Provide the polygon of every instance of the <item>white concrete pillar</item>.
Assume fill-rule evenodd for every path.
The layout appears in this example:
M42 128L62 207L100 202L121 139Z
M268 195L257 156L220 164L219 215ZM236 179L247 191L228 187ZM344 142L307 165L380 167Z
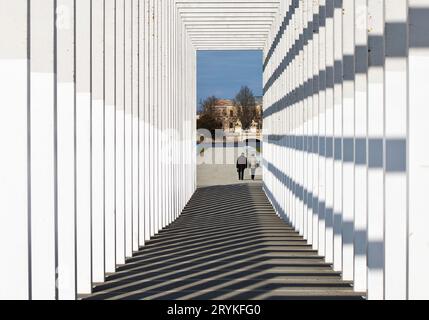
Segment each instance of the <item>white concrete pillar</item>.
M104 190L105 186L104 171L104 119L105 107L104 96L105 92L104 81L104 11L104 0L92 0L92 59L91 63L92 69L92 115L91 119L92 123L91 127L92 135L92 161L91 165L92 177L92 264L93 282L98 283L104 282L105 278L105 213Z
M116 60L116 84L115 93L116 97L115 101L116 111L116 155L115 159L116 163L115 209L116 215L116 263L120 265L124 264L126 255L125 248L125 239L126 235L125 228L125 74L126 76L125 63L125 0L116 0L116 48L115 52Z
M354 287L356 291L362 292L366 292L367 288L367 213L368 208L367 203L368 179L367 152L368 116L367 74L368 70L368 10L366 0L355 0L355 104L355 190L354 249Z
M427 273L429 266L428 246L429 242L429 235L426 229L429 221L425 202L426 194L425 190L428 190L429 155L428 150L425 146L428 135L428 127L424 120L428 117L427 103L428 99L428 91L425 85L429 71L429 59L428 23L429 1L425 0L410 0L408 16L409 30L409 107L409 201L409 236L408 261L409 265L408 276L409 299L429 299L427 288L429 281L429 277Z
M104 119L104 144L105 148L104 155L104 174L105 184L104 188L105 210L105 273L113 273L116 269L116 234L115 211L115 116L116 112L115 107L115 100L116 72L115 65L116 37L115 29L116 7L115 0L105 0L105 7L104 11L105 15L104 28L104 79L105 91L104 98L105 102Z
M145 122L146 92L145 90L146 86L146 74L147 66L146 54L147 48L146 44L148 35L146 30L147 22L147 0L141 0L139 3L139 99L138 103L139 113L138 121L139 131L139 173L138 171L139 179L139 190L138 194L139 200L139 221L138 225L139 233L139 246L142 247L145 243L145 214L146 210L145 197L146 192L145 185L145 145L146 147L145 138L145 127L144 120Z
M354 272L354 184L354 153L355 101L354 97L355 63L355 43L354 4L354 0L343 0L343 52L344 56L343 61L343 236L343 276L344 280L353 280Z
M151 5L150 0L145 0L145 18L144 25L145 53L144 51L145 62L144 85L145 85L144 98L144 151L144 163L145 161L144 170L144 230L145 235L144 240L149 240L151 235L150 220L150 197L151 193L150 182L151 181L150 158L151 143L150 136L151 129L150 128L150 106L151 93L150 89L151 77L151 47L152 36L150 27L152 19L150 19L151 15Z
M30 57L31 67L30 90L31 166L31 279L31 298L37 300L52 300L56 298L56 250L55 207L54 130L54 2L37 0L31 2L30 24L31 36Z
M165 179L165 171L166 169L164 161L165 157L163 145L163 137L165 110L164 112L165 104L165 99L168 94L166 90L165 79L165 70L166 66L165 51L165 43L166 39L165 30L165 19L166 7L165 2L160 2L160 32L159 30L160 38L160 56L161 60L160 67L160 86L161 90L160 95L159 112L160 116L159 127L159 165L160 169L159 170L160 174L159 176L160 182L159 203L159 227L158 231L165 226L165 197L166 193L165 186L166 186Z
M74 15L75 5L74 0L58 0L56 10L56 37L55 41L56 49L56 99L55 103L56 113L56 139L57 161L56 165L57 173L56 181L57 185L57 256L58 260L57 271L58 298L62 300L74 300L76 296L76 242L75 179L75 87L74 81L75 47L75 33L74 29L75 19Z
M26 299L30 297L29 275L30 249L28 189L29 189L28 164L29 153L28 148L29 105L28 78L29 74L28 63L28 34L29 12L28 1L24 0L11 1L7 0L0 0L0 94L2 101L0 123L0 149L6 151L0 159L0 247L1 259L10 263L0 263L0 299Z
M132 107L131 128L132 134L131 138L132 140L131 144L132 152L132 169L131 167L132 175L132 251L139 251L139 174L138 176L139 168L139 123L138 119L139 115L139 43L139 21L140 17L139 12L139 0L132 0L132 40L131 44L132 58Z
M313 70L308 65L308 32L306 32L309 27L309 17L308 12L310 4L305 0L303 3L303 15L302 19L303 23L304 47L303 58L303 87L302 91L303 97L303 103L304 101L302 119L303 123L302 134L302 144L303 164L303 191L302 196L304 204L303 219L303 233L304 239L308 239L308 213L307 190L309 190L308 177L308 164L309 154L307 151L308 123L308 119L309 99L307 93L308 89L309 70Z
M76 220L77 224L76 233L76 246L77 290L79 294L90 294L92 291L92 232L91 228L92 224L91 195L91 37L87 36L91 33L91 2L86 0L78 0L76 3L76 24L76 192Z
M296 195L296 218L297 228L300 234L303 235L303 221L304 207L302 199L299 195L302 189L303 183L303 173L304 175L303 164L304 160L303 153L299 148L299 142L303 134L303 110L304 106L302 90L300 90L303 84L303 60L304 56L303 49L300 49L297 53L296 61L297 63L297 76L296 83L297 95L299 100L295 106L295 126L296 144L295 142L296 150L296 180L297 184ZM304 1L300 0L300 7L297 12L297 39L302 39L303 28L303 21Z
M385 109L384 96L384 58L385 54L384 45L384 0L368 1L368 42L369 48L368 91L368 204L368 299L375 300L384 299L384 187L384 113Z
M292 225L296 228L296 198L294 193L295 189L295 186L292 186L290 209L290 220ZM296 151L291 147L290 158L290 178L296 183ZM288 105L289 111L289 115L290 119L289 126L289 130L290 134L293 140L295 125L295 104ZM291 62L289 67L291 70L290 78L291 84L290 93L296 88L296 59L294 58ZM291 41L293 46L297 38L296 11L292 18L291 23ZM278 123L277 119L277 114L273 114L273 124L276 128ZM277 60L275 64L274 63L274 68L277 68L281 61L281 57L277 55ZM278 165L277 159L276 152L274 155L274 165ZM278 195L278 185L274 176L274 182L277 186L275 194ZM296 10L298 10L299 2L296 5ZM273 149L278 150L274 145ZM275 128L274 132L278 132Z
M148 122L149 128L149 154L153 156L149 156L149 171L148 188L149 200L148 219L149 231L148 236L149 238L155 234L154 227L154 214L155 210L154 203L155 198L154 195L154 177L155 179L154 160L155 151L154 142L154 112L155 108L154 101L155 75L154 77L155 59L155 30L154 19L150 18L149 21L149 73L149 115L148 113L149 118ZM154 17L154 0L150 0L149 5L149 17Z
M167 69L168 91L167 111L168 121L168 128L170 132L170 135L175 135L172 127L172 114L174 97L173 94L173 63L172 65L173 54L172 50L174 37L173 38L174 30L174 16L175 8L171 3L168 5L167 28L166 32L168 37L167 47L168 55ZM167 220L168 224L171 224L173 220L173 208L172 193L173 189L172 182L173 165L172 160L172 140L176 137L170 136L168 143L168 157L169 159L167 173L168 178L167 183L168 196L167 213Z
M314 240L313 221L314 210L313 203L313 171L314 153L312 152L313 148L313 127L314 123L313 118L313 94L314 88L313 84L314 72L313 58L315 49L313 43L314 22L313 11L314 9L312 0L307 0L308 6L307 11L309 24L308 25L309 30L308 35L311 38L308 40L307 51L308 85L307 94L308 96L307 101L308 105L307 116L307 150L308 158L307 165L308 169L307 196L308 207L307 216L307 224L308 232L307 239L309 244L312 245Z
M313 23L314 27L313 38L313 76L314 80L313 109L313 154L314 152L313 161L313 213L313 250L319 250L319 151L319 122L318 118L319 110L319 83L318 79L319 73L319 22L319 0L313 2L313 13L316 19Z
M159 227L159 217L160 201L159 196L160 186L159 177L160 179L159 160L159 129L160 97L160 68L161 64L160 49L160 19L161 21L160 5L160 1L154 1L153 6L154 28L154 57L153 61L154 75L153 110L152 108L153 118L153 168L154 176L152 188L153 188L153 231L153 235L157 234Z
M318 189L319 206L318 210L319 222L319 229L318 234L319 238L318 251L320 255L325 256L326 252L326 233L325 235L326 227L325 219L326 207L326 160L325 156L326 146L326 69L326 0L319 0L319 72L319 109L318 114L319 128L318 132L319 142L319 182Z
M407 236L408 226L407 217L408 213L407 206L407 138L408 86L407 57L408 53L407 18L407 0L385 0L385 17L386 21L385 30L386 59L385 64L385 94L386 98L385 123L385 150L386 154L385 165L386 174L385 181L385 299L407 299Z
M326 230L325 235L325 256L328 263L334 263L334 156L333 152L334 146L334 89L334 75L335 45L334 4L334 0L326 0L326 65L326 100L325 123L326 127L325 136L326 182L325 215L325 226Z
M334 264L333 266L335 271L342 271L343 266L342 255L343 249L342 232L343 210L343 139L343 106L342 93L343 89L342 85L343 81L343 9L343 0L334 0L334 142L333 140L334 148L333 156L334 158L334 190L333 194L334 198L333 216L334 232Z
M125 110L125 236L126 256L131 258L133 251L133 196L132 169L133 165L132 156L132 129L133 77L133 69L132 38L133 25L132 21L133 13L133 1L125 1L125 52L124 51L125 59L125 93L124 91L125 98L124 102Z

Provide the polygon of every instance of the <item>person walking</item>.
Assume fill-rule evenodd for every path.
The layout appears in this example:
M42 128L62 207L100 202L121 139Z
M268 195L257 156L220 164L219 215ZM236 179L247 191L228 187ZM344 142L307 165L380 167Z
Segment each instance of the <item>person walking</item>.
M244 153L242 153L242 155L238 158L237 163L237 171L239 176L239 180L244 180L244 174L246 167L247 169L248 163L247 159Z
M251 171L251 178L254 182L255 179L256 173L256 171L258 167L258 163L255 154L254 154L250 157L249 162L249 167Z

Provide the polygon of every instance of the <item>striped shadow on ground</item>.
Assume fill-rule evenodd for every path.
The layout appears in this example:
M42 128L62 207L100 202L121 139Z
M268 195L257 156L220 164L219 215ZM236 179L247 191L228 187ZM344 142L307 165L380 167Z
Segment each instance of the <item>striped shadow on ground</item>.
M208 187L198 189L179 219L152 239L123 266L119 267L116 273L108 277L106 283L95 287L93 295L85 298L98 300L111 299L152 300L197 300L326 299L362 299L365 294L353 292L352 283L341 280L341 275L333 270L306 242L296 231L277 216L262 189L262 185L237 185Z

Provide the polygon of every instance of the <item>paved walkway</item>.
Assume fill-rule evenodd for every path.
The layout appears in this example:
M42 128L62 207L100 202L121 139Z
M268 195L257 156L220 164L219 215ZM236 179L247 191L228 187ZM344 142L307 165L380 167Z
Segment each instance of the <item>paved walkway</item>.
M360 299L363 294L353 292L351 283L342 281L339 273L335 272L291 227L278 218L262 190L261 185L240 184L242 185L206 187L198 190L178 220L151 240L148 244L113 275L109 276L106 283L95 288L94 295L88 299L166 299L170 300L205 299L222 300L237 299Z
M197 162L198 164L197 169L198 173L197 178L197 183L198 187L214 186L240 184L244 182L238 180L238 175L236 165L237 158L243 153L247 153L246 148L208 148L202 157L197 157ZM250 174L250 169L245 169L245 183L252 183ZM262 168L258 168L256 171L256 179L260 183L262 179Z
M237 170L235 165L198 165L198 174L197 183L198 187L221 186L241 184L244 182L238 180L238 175ZM260 185L262 180L262 169L258 169L257 172L256 181L252 181L250 174L251 174L250 169L246 169L245 172L244 183L251 184L255 184Z

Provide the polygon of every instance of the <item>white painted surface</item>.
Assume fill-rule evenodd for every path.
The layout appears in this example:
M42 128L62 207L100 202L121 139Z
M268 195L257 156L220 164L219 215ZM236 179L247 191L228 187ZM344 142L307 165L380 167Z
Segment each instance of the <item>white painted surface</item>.
M75 117L75 96L74 73L74 0L59 0L57 4L56 12L57 16L57 37L56 41L58 53L57 60L57 127L57 203L58 226L57 230L58 244L58 264L57 268L58 276L58 298L64 300L76 300L76 213L75 206L76 202L75 181Z
M2 100L0 123L0 149L8 151L1 156L0 177L0 201L1 205L0 216L0 249L2 261L9 262L0 264L0 299L28 299L29 295L28 242L28 230L27 226L28 212L27 191L28 187L27 164L27 63L25 59L0 58L0 93ZM21 8L17 7L9 9L9 15L16 14L16 23L23 22L19 13ZM0 2L4 6L7 0ZM0 34L3 39L3 32L0 30ZM0 46L0 54L4 48Z
M79 294L89 294L92 290L92 256L91 203L91 112L90 106L91 102L91 98L89 93L78 93L76 97L76 129L77 149L76 154L77 182L77 193L76 197L77 211L77 270L78 278L77 289Z
M90 2L83 0L76 1L76 14L79 18L79 22L76 26L76 192L76 233L76 242L77 250L76 254L77 282L77 288L78 294L88 294L92 292L92 228L91 193L91 104L90 81L91 77L90 52L91 41L88 35L91 25Z
M384 208L384 170L383 166L379 167L369 165L368 178L368 299L375 300L384 299L384 217L385 213ZM369 64L368 77L368 135L370 139L381 139L383 142L384 134L384 68L375 62ZM368 36L381 37L384 39L384 0L379 0L368 2ZM374 50L373 49L370 42L370 50ZM384 151L382 154L384 159ZM372 154L368 154L369 158Z
M429 54L427 44L428 27L427 16L429 1L425 0L421 1L412 0L408 2L411 10L409 21L410 38L412 39L409 58L409 166L409 239L409 268L408 272L409 294L410 299L426 300L429 298L427 288L429 284L429 277L427 273L429 266L429 234L426 227L429 223L426 206L426 190L428 190L429 176L429 152L425 145L425 139L428 135L428 127L425 121L428 115L428 109L426 105L429 93L425 85L429 67ZM415 43L415 39L425 45L418 47Z
M39 300L52 300L56 298L55 221L55 210L54 133L54 56L53 51L54 41L53 36L54 32L54 14L53 1L43 1L37 0L32 2L31 11L31 64L30 87L30 102L31 130L30 134L31 150L31 249L31 291L32 299Z
M53 97L53 71L27 70L26 18L39 22L36 13L27 17L27 0L0 1L0 93L3 101L0 122L1 149L9 151L1 158L0 181L0 255L13 263L0 266L0 297L24 299L41 297L54 298L52 279L55 263L54 217L55 199L52 188L57 187L58 243L58 299L74 299L77 293L89 293L92 283L104 280L104 276L153 235L179 215L195 187L194 146L194 125L185 122L194 120L195 92L195 49L265 48L265 58L290 3L244 1L238 6L208 8L208 1L181 1L180 12L153 0L127 2L117 0L117 29L113 30L111 16L106 26L106 44L116 36L116 79L112 78L113 49L107 44L106 69L102 69L103 37L103 0L93 0L93 89L91 97L88 82L89 74L88 60L89 48L83 32L89 27L88 6L77 0L77 70L74 70L73 0L58 0L57 76L57 155L53 150L54 113L49 112L49 96ZM267 133L281 135L377 139L385 141L384 156L388 155L386 147L396 140L407 143L407 167L396 170L389 167L401 154L385 159L384 168L367 168L351 162L335 161L287 147L284 140L277 145L267 143L264 147L265 159L282 172L282 178L277 177L264 165L264 187L272 193L278 208L329 262L333 261L335 270L344 270L344 279L355 280L355 290L364 290L368 276L368 298L373 299L426 298L428 258L426 254L428 243L424 205L429 154L423 146L426 133L425 119L427 47L411 47L409 58L388 53L385 65L370 70L330 89L305 97L265 120ZM428 5L427 0L363 1L344 0L344 16L338 7L334 26L328 18L325 32L323 27L270 86L263 99L267 108L332 63L331 51L334 44L336 61L355 54L355 45L364 45L369 35L385 36L383 14L387 23L410 27L411 37L424 35L425 24L408 21L408 6L421 14ZM301 1L265 69L264 82L268 80L324 1ZM341 218L339 224L332 229L329 222L306 208L294 192L285 188L283 174L310 192ZM161 148L162 130L170 125L181 135L171 144L175 164L161 163L167 152ZM193 13L197 7L217 22L209 24ZM28 161L28 137L32 138L31 177L27 175ZM364 28L367 14L361 15L360 5L369 4L368 28ZM54 63L39 53L46 49L33 50L34 58L39 55L48 65ZM368 252L359 239L366 231L368 235ZM31 84L31 114L28 114L28 83ZM141 20L141 38L136 37L138 14ZM27 203L29 178L31 178L31 203ZM254 23L272 16L274 21L264 24ZM39 30L34 24L32 41L36 41ZM266 12L255 14L251 10L263 7ZM108 0L106 4L111 15L113 0ZM112 93L115 80L117 99L113 101ZM237 15L236 10L253 18L247 19ZM57 178L55 186L54 163L57 159ZM48 30L51 26L48 19L42 23ZM76 95L74 85L74 72L77 72ZM28 115L33 125L28 133ZM368 118L363 107L367 100ZM31 209L31 225L27 226L29 215ZM128 13L124 22L124 5ZM92 132L88 122L92 115ZM385 13L379 10L385 4Z
M407 173L392 171L386 169L385 188L385 203L386 207L385 224L385 299L407 299L407 233L408 223L407 218L408 214L407 201ZM397 139L407 142L407 114L408 104L407 97L408 93L407 76L407 59L388 52L385 64L385 92L386 100L385 123L385 133L387 141ZM407 1L399 0L394 2L386 0L385 7L385 17L387 23L396 24L407 23ZM400 156L399 154L390 155L386 150L386 164ZM406 48L399 48L400 42L393 47L400 52L406 52ZM388 41L392 44L392 30L391 33L386 35Z
M57 83L57 126L58 152L57 156L58 162L58 177L57 179L58 197L58 283L59 299L66 300L73 300L76 298L75 249L75 172L74 168L75 164L74 141L75 136L74 125L74 83Z
M124 83L124 64L125 60L124 53L124 0L118 0L116 3L116 41L117 45L116 52L116 115L115 145L116 147L115 162L116 165L115 170L116 177L115 178L115 202L116 224L116 263L120 265L125 263L125 160L125 133L124 102L125 98Z
M105 201L105 263L106 273L113 273L116 269L116 247L115 243L116 239L115 210L115 116L116 112L115 107L115 87L116 81L115 76L115 40L116 36L115 31L115 0L107 0L105 3L105 43L104 47L105 63L104 71L105 91L104 133L104 140L105 152L104 157Z
M94 0L92 3L92 98L92 161L92 262L93 282L98 283L104 282L105 278L105 209L104 193L105 191L104 162L104 154L105 150L104 143L104 114L105 110L104 91L104 56L103 52L104 48L104 1L100 0Z
M93 253L92 261L93 281L99 283L104 282L105 272L105 217L104 194L104 136L103 124L104 120L104 104L102 100L97 100L93 99L92 102L92 183L92 255ZM97 77L95 73L93 76Z
M133 211L132 204L133 204L132 181L132 103L132 53L131 49L132 35L132 20L131 22L132 14L132 10L131 1L125 1L125 79L125 236L126 256L131 258L133 251L133 246L132 248L133 238L132 227Z

